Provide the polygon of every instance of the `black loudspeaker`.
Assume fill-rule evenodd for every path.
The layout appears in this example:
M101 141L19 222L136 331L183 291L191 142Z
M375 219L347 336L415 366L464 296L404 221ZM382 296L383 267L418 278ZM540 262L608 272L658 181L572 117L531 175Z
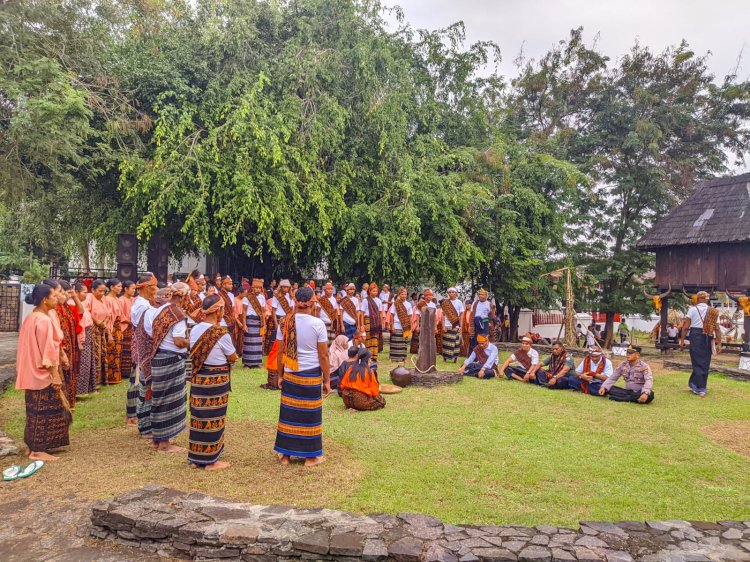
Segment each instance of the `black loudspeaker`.
M167 279L170 248L169 247L169 240L160 236L153 236L149 242L147 259L148 265L148 270L154 273L159 281L166 283Z
M138 258L137 255L137 238L135 234L121 234L118 236L117 257L117 278L123 281L129 280L137 283L138 274L137 269Z
M135 283L138 281L137 265L131 264L117 263L117 278L121 281L131 281Z
M117 255L117 263L128 264L138 264L137 253L137 238L135 234L120 234L118 238Z

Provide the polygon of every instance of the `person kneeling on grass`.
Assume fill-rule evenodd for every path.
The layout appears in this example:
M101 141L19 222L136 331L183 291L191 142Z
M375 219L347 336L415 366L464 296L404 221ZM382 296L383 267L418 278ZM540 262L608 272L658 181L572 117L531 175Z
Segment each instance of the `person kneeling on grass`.
M599 391L599 396L609 395L610 400L625 402L649 403L655 398L652 390L653 382L653 377L650 366L640 359L641 347L630 344L626 350L626 359L602 385ZM613 386L620 377L624 377L626 384L625 388Z
M473 349L471 353L458 371L467 376L475 376L480 379L487 379L495 377L497 366L498 351L496 346L489 341L488 335L478 334L476 337L478 343Z
M376 371L370 365L371 352L366 348L360 348L357 353L355 361L349 361L344 363L347 367L346 371L342 374L339 386L345 406L352 411L378 410L386 406L385 398L380 393L380 387Z
M575 367L572 356L569 355L563 343L559 341L554 341L552 348L552 354L542 363L547 369L540 369L536 372L535 383L541 386L546 386L550 389L564 389L569 388L568 383L567 376Z
M541 365L538 352L532 348L532 339L525 335L521 340L520 348L515 351L503 364L499 370L505 375L508 380L517 380L521 382L531 383L535 382L536 372ZM517 366L510 366L514 362L518 362Z

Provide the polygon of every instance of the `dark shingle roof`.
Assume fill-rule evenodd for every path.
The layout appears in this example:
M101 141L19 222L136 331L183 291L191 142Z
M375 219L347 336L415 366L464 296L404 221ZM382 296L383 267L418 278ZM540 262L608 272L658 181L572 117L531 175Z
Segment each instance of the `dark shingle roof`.
M750 241L750 172L738 176L713 179L698 184L694 193L686 200L669 214L657 222L637 243L637 248L642 251L646 251L668 246L712 244L726 242L743 242Z

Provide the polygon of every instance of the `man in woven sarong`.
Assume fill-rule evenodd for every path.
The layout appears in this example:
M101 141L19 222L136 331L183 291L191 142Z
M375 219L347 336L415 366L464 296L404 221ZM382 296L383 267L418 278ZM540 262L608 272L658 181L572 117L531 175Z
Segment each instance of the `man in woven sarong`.
M407 355L407 345L411 338L412 333L413 317L414 317L411 303L407 299L408 294L406 288L401 287L398 292L396 299L390 307L388 314L388 323L391 327L390 348L390 360L396 362L405 362Z
M359 313L360 326L362 326L367 333L366 346L370 350L373 361L377 362L379 349L379 340L382 329L382 303L379 298L379 287L374 281L368 285L368 295L363 301L360 306Z
M339 332L339 305L333 293L334 291L333 283L329 280L323 287L323 293L319 299L319 303L320 307L319 316L326 326L328 336L329 346L336 336Z
M322 439L322 414L323 400L331 391L327 332L323 321L312 314L314 304L313 300L314 291L308 286L302 286L296 293L297 305L295 310L277 331L277 341L279 345L279 376L281 388L280 412L274 449L279 455L281 465L288 465L292 457L302 457L307 468L324 462Z
M533 343L530 337L525 336L521 339L520 346L500 367L499 371L505 375L508 380L515 380L528 383L534 382L532 378L541 365L538 352L531 347ZM512 363L517 363L517 365L512 365Z
M360 299L355 295L356 287L353 283L349 283L346 287L346 294L339 303L341 332L350 340L354 339L355 333L362 327L359 323L359 316L358 311L360 307Z
M457 298L458 292L455 287L448 288L448 299L443 300L441 304L441 308L443 312L444 323L444 327L442 339L442 353L443 357L446 362L450 361L457 362L459 347L459 336L461 332L461 315L465 308L461 300Z
M157 279L152 273L147 272L140 277L136 286L138 294L132 306L130 315L133 328L133 341L131 346L132 360L126 407L127 424L138 428L143 438L152 440L150 421L144 402L145 391L142 384L142 379L140 371L140 355L145 347L144 339L148 337L143 329L142 322L144 313L151 309L155 303L155 296L157 289Z
M718 322L719 316L719 310L708 305L709 295L706 291L699 291L696 296L696 304L690 307L682 326L680 345L684 348L686 335L689 337L692 372L689 381L689 387L692 393L701 397L705 397L707 393L707 384L713 348L714 338L716 342L716 352L721 354L721 333Z
M476 347L476 336L481 334L489 336L491 328L491 323L495 316L495 307L488 299L489 293L483 288L477 292L477 299L471 305L473 328L473 334L471 348Z
M243 366L250 368L259 368L262 362L263 348L263 338L265 334L266 326L266 301L263 290L263 279L254 278L251 285L251 289L244 302L247 311L246 316L246 321L247 329L244 336L242 355Z
M545 369L540 367L531 378L531 381L541 386L546 386L551 389L562 389L567 388L567 381L566 376L573 371L575 367L572 356L570 355L561 341L554 341L552 347L552 354L542 363L542 367L548 367Z
M460 372L467 376L475 376L480 379L487 379L496 377L497 369L498 349L494 344L490 343L488 335L478 335L478 343L459 369Z
M167 288L158 290L156 300L159 307L148 311L144 315L144 330L153 340L149 369L144 374L147 399L151 401L150 415L154 448L160 452L181 452L185 450L169 442L186 429L186 396L185 360L188 353L187 318L181 307L183 297L190 289L185 283L178 282Z

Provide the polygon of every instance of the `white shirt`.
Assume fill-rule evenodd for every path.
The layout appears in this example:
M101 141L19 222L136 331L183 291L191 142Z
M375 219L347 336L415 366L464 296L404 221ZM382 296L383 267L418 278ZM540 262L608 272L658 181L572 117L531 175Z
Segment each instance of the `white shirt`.
M175 337L185 338L187 334L187 324L185 319L174 324L164 337L158 348L162 350L181 354L185 354L188 352L187 348L182 348L177 346L174 341ZM153 337L153 323L156 318L170 303L168 303L156 308L152 308L146 312L143 318L145 331L149 336Z
M597 345L597 342L593 333L590 329L586 333L586 338L587 346L589 347Z
M706 318L708 307L707 303L701 303L690 307L686 315L689 320L690 318L690 328L697 328L702 329L704 325L703 318Z
M247 306L247 312L246 316L252 316L259 319L259 316L251 305L249 299L246 297L244 297L242 302ZM261 293L256 297L261 307L261 309L265 307L266 303L266 299Z
M383 312L387 312L388 305L388 301L391 299L391 295L390 291L386 292L387 291L381 291L378 298L381 300L383 306L382 308Z
M531 348L528 352L528 354L531 360L531 364L534 365L539 364L539 354L535 349ZM513 362L518 361L514 353L510 357L511 362Z
M401 323L398 315L396 311L395 302L389 310L392 315L393 319L393 325L394 329L399 330L403 330L403 327ZM408 300L403 302L409 316L411 316L412 312L412 306ZM411 325L405 329L410 330L411 329Z
M298 367L299 371L305 371L313 369L320 368L317 344L322 343L328 344L327 328L321 319L308 314L296 314L297 353ZM277 340L283 340L283 336L280 325L276 333ZM290 371L285 368L286 373Z
M459 316L465 309L464 303L459 299L450 300ZM452 327L452 323L447 319L447 315L444 315L444 323L445 327Z
M676 327L672 326L674 327L668 327L667 329L667 333L669 337L676 337L679 335L679 331Z
M491 311L491 304L488 299L485 301L475 301L472 305L472 311L476 311L474 313L475 317L484 318L489 318Z
M426 307L434 309L438 310L437 309L437 303L433 300L434 301L426 302ZM417 316L421 316L421 310L415 306L414 310Z
M282 317L286 316L286 312L284 310L281 306L276 296L274 296L272 300L272 307L274 308L276 316ZM293 308L294 306L294 302L288 292L285 296L290 307Z
M370 316L370 308L368 299L364 299L360 305L360 309L364 314L365 318ZM375 304L378 311L382 311L383 305L382 307L382 302L378 297L374 297Z
M210 366L226 365L228 357L236 353L236 350L228 333L224 334L214 346L203 364ZM201 322L194 327L190 333L190 342L191 350L198 340L212 325L211 323Z
M485 350L488 356L487 360L484 364L482 368L487 370L491 369L497 362L498 355L498 351L497 347L490 342L488 346ZM476 356L473 350L468 358L464 360L464 365L467 365L475 361L476 361Z
M362 290L360 293L360 299L362 300L366 299L368 295L368 291Z
M331 304L333 308L334 312L338 310L339 306L334 296L328 297L324 295L319 298L323 299L327 299ZM326 323L332 323L332 319L330 319L324 308L323 309L321 305L320 314L320 318Z
M345 307L341 307L343 320L346 324L353 325L357 323L356 318L351 317L346 311ZM352 296L351 299L355 306L355 310L359 310L360 306L360 301L356 296Z
M590 368L592 372L596 372L602 360L605 361L605 365L601 374L605 375L608 377L613 374L613 366L611 361L603 356L602 356L598 362L594 362L593 357L591 360ZM583 374L584 362L582 360L576 369L577 374Z
M131 322L134 327L137 327L140 323L141 319L146 311L152 308L148 300L139 295L135 300L131 309Z

